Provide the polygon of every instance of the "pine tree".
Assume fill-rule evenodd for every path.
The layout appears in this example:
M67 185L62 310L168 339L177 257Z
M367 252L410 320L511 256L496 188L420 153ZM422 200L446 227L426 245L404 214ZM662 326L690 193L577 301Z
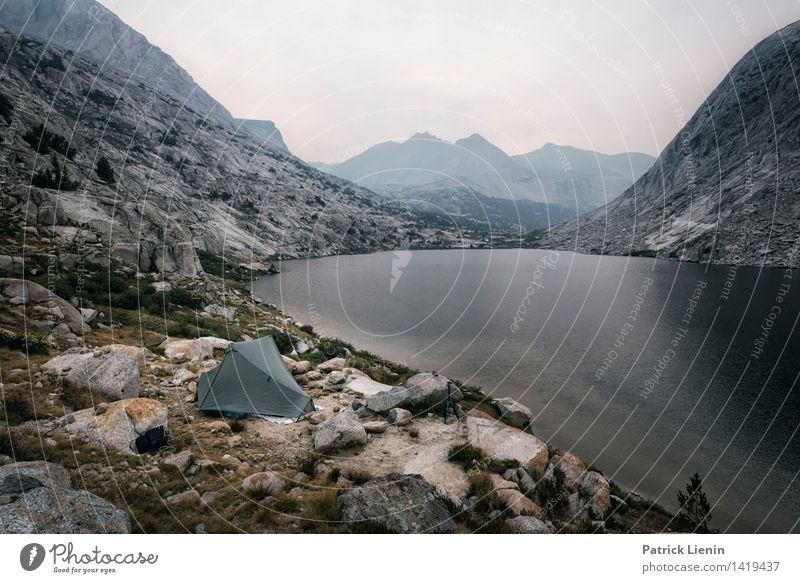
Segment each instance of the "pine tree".
M56 156L52 156L50 168L47 168L36 173L32 178L32 185L41 188L56 189L62 191L72 191L77 189L80 185L78 181L73 181L70 176L66 164L60 164Z
M113 169L110 164L106 157L102 156L98 161L95 170L98 177L104 182L108 184L115 184L115 177Z
M680 510L676 520L676 526L682 530L699 533L709 533L718 532L718 530L709 528L709 524L712 517L710 513L711 507L702 487L702 480L698 473L694 473L686 487L686 492L680 491L677 494L677 499L680 506Z

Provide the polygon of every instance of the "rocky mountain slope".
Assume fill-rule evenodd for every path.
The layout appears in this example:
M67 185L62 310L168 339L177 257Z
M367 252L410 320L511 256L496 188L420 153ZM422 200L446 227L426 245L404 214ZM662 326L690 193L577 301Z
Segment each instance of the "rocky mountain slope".
M797 80L797 63L800 58L800 21L774 33L754 47L733 68L663 152L654 166L617 200L579 220L531 235L535 245L590 253L655 255L683 260L745 265L794 266L799 264L797 223L800 216L800 89Z
M615 154L608 154L567 146L548 143L538 149L522 155L511 158L535 173L537 180L535 185L538 190L554 200L568 200L572 206L576 206L582 211L592 210L609 202L623 192L653 165L655 158L647 154L634 152Z
M193 274L200 270L195 248L225 258L230 262L264 265L274 255L296 256L365 251L395 247L418 222L406 213L382 209L374 194L310 167L286 152L238 130L236 124L195 112L170 95L143 83L131 83L126 76L59 48L47 48L40 42L0 31L0 60L5 64L0 89L0 132L6 147L3 188L3 223L46 228L50 249L66 265L74 265L79 259L107 264L113 259L145 271L156 270ZM97 173L101 158L107 160L114 178ZM16 250L0 250L11 256Z
M6 0L0 9L0 26L20 35L33 38L49 45L75 52L100 65L105 69L110 68L135 81L144 83L176 99L201 115L210 115L231 121L231 114L199 86L184 69L177 64L172 57L153 45L141 34L126 24L112 12L94 0Z

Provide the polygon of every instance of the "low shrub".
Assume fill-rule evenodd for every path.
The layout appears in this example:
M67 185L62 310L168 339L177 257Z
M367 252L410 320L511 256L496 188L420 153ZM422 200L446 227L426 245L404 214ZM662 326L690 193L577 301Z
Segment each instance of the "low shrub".
M11 425L16 425L36 418L36 411L32 393L29 388L21 387L8 387L4 386L0 391L0 418Z
M373 478L372 474L366 470L357 468L347 470L347 478L356 485L361 485L369 481Z
M468 443L462 443L460 444L454 444L450 449L448 453L448 460L454 463L460 464L466 467L470 467L485 460L486 456L485 452L480 448L473 446Z
M79 388L70 384L66 384L61 391L61 400L63 404L75 411L89 408L94 406L98 402L92 399L93 396L91 392L85 389Z
M4 346L10 349L23 351L27 354L46 354L48 351L48 345L46 339L38 336L29 334L25 335L21 335L5 329L0 329L0 345Z
M476 512L481 514L487 516L496 510L502 511L506 509L505 503L500 499L494 491L493 484L489 473L483 472L478 472L470 475L468 479L469 486L468 493L468 497L475 497L475 503L472 509Z
M549 518L559 519L563 516L569 505L568 497L569 499L570 492L566 485L566 478L564 472L559 468L554 468L552 478L542 479L538 481L534 490L534 496Z
M277 330L272 330L268 332L268 335L272 336L278 349L281 354L286 354L291 353L294 349L294 347L290 337L287 333Z

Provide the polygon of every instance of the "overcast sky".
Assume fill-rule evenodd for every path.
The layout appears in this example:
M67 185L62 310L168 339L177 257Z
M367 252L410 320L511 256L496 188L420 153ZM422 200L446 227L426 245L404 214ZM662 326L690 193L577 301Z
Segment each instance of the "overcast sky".
M687 119L736 61L762 38L800 17L800 0L546 0L335 0L100 0L172 56L215 98L236 116L275 120L291 150L305 160L341 161L380 141L405 139L418 131L429 131L450 141L478 132L510 154L524 153L551 141L604 152L641 151L656 155L680 129L681 107Z

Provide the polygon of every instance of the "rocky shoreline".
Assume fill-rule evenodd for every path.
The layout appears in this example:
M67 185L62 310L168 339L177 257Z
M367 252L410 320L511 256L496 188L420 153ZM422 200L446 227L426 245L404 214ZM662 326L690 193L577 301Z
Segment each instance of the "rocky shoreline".
M194 292L202 300L193 310L202 330L227 330L232 341L272 334L297 382L313 399L319 409L296 423L281 424L253 417L242 420L209 417L196 409L197 376L217 366L231 340L215 335L158 334L145 310L83 304L83 310L70 310L76 298L61 298L33 282L4 278L0 315L5 323L15 316L34 329L50 328L47 336L18 337L9 329L0 351L3 361L3 409L0 444L0 532L648 532L669 530L672 517L662 509L622 490L569 452L558 452L536 437L530 428L531 411L510 399L491 399L474 387L460 386L452 395L462 419L442 421L447 377L411 370L333 339L319 338L312 330L250 295L244 285L207 276L171 279L170 287ZM147 430L164 426L170 441L160 449L138 454L132 443ZM139 286L165 288L153 275L139 274ZM175 308L166 319L180 321L183 308Z

